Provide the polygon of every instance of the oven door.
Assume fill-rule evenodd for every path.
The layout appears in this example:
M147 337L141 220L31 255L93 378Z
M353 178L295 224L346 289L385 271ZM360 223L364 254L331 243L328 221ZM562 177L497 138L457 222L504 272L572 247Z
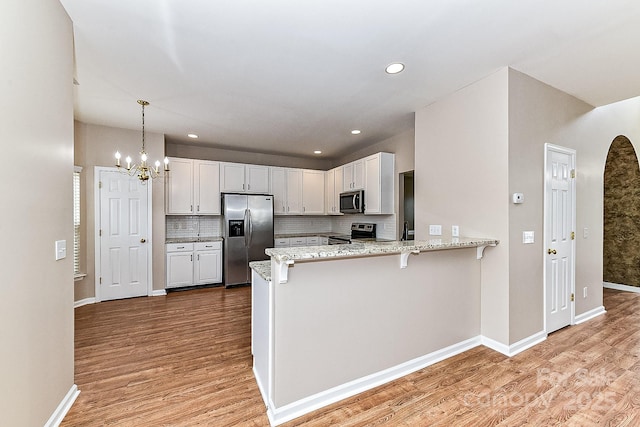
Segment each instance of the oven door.
M364 193L363 189L358 191L346 192L340 194L340 212L342 213L349 214L364 213Z

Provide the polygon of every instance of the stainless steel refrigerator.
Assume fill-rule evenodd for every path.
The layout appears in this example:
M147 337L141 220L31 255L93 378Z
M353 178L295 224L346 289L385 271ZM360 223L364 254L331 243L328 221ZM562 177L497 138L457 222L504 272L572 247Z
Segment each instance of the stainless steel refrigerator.
M223 255L224 263L223 275L225 287L250 283L251 279L251 273L248 265L250 261L265 260L270 258L265 253L265 249L274 246L273 211L273 195L253 195L230 193L222 193L223 226L224 230L224 251Z

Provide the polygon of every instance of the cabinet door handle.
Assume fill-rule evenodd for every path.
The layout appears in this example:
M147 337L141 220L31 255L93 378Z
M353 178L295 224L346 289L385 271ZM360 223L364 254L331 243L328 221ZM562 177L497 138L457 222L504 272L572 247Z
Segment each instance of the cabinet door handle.
M193 261L193 255L192 253L190 257L191 261Z
M200 254L198 254L197 259L199 262L200 258Z
M199 213L200 209L200 207L198 204L197 206L197 210Z

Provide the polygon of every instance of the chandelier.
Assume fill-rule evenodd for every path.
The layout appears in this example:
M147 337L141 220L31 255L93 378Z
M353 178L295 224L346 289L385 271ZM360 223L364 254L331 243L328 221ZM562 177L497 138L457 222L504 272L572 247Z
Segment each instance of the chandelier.
M147 165L148 155L145 150L144 108L150 103L141 99L137 101L142 107L142 147L140 153L140 162L136 164L132 164L132 160L130 156L125 157L126 168L123 168L121 164L121 158L122 156L118 150L115 154L116 165L120 170L126 173L130 176L137 176L142 182L162 176L160 169L161 163L157 159L153 167ZM166 156L164 159L164 170L165 174L169 172L169 161Z

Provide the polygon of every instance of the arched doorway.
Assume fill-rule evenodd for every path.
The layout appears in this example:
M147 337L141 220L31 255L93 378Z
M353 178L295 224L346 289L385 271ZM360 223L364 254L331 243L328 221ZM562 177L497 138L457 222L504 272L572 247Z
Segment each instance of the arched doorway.
M606 159L604 177L603 281L611 284L631 286L640 288L640 166L633 146L627 137L620 135L613 140Z

